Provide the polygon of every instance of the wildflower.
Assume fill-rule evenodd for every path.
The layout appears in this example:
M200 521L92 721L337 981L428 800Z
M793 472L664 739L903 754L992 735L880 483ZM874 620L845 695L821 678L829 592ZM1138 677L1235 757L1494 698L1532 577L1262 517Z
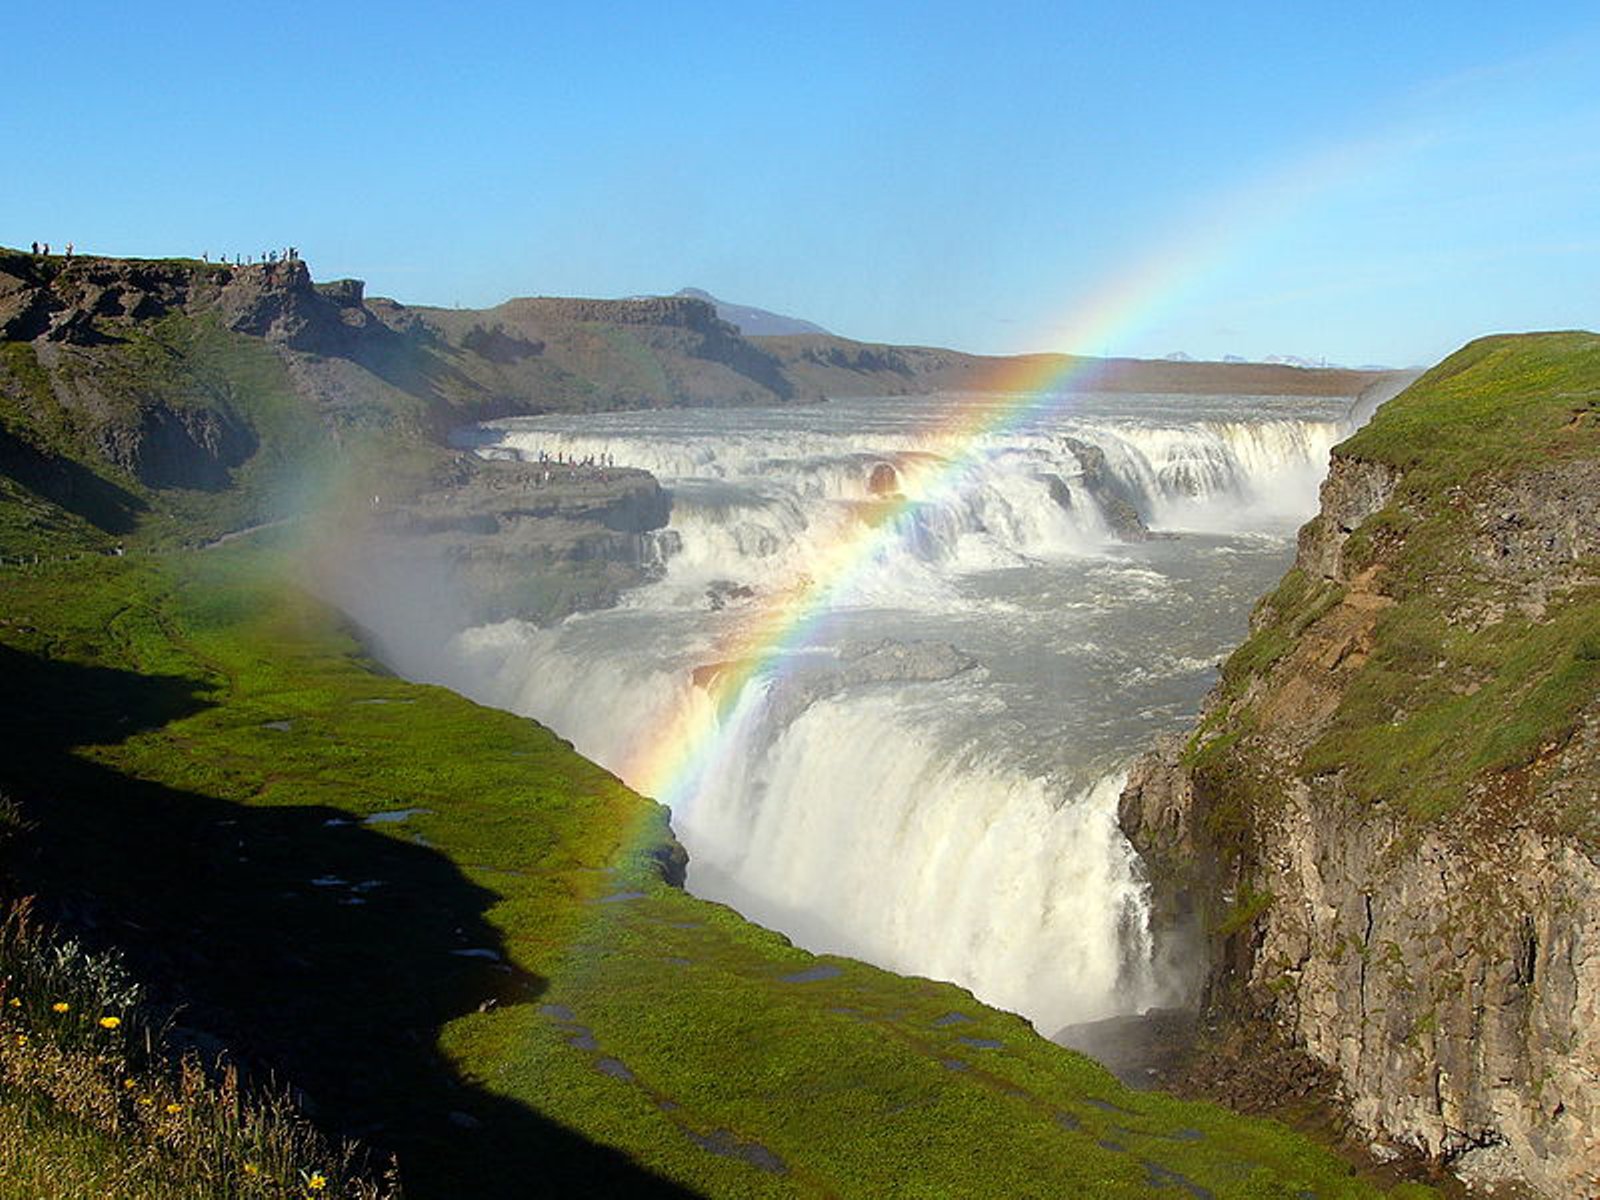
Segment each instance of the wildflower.
M19 1047L27 1047L29 1039L25 1034L18 1034L16 1040Z
M99 1023L101 1027L109 1030L113 1030L119 1027L121 1023L121 1019L119 1017L107 1015L100 1018Z
M327 1184L326 1177L319 1172L312 1174L307 1181L307 1187L313 1191L321 1191L325 1189Z
M153 1097L145 1096L139 1099L139 1103L143 1106L153 1106L154 1102Z
M20 1008L22 1005L20 998L12 997L8 1002L10 1006L14 1008Z
M63 1001L59 1001L52 1004L52 1011L58 1013L67 1013L70 1009L70 1003Z
M123 1086L125 1090L132 1090L136 1085L135 1079L130 1078L123 1079Z
M246 1176L253 1177L258 1176L260 1172L260 1168L254 1163L246 1162L243 1169Z
M164 1111L169 1114L176 1114L182 1111L182 1105L175 1102L167 1104Z

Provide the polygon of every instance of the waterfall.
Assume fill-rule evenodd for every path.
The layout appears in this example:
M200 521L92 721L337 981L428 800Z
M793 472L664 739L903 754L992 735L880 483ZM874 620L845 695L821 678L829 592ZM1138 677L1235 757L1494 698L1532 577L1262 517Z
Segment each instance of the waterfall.
M1025 1014L1044 1031L1172 999L1151 963L1140 865L1116 824L1122 769L1153 732L1176 727L1195 711L1216 662L1242 635L1250 600L1286 564L1293 527L1312 512L1330 447L1347 432L1341 404L1293 401L1263 414L1249 400L1192 397L1154 410L1083 406L957 448L932 433L917 402L875 402L778 413L658 413L500 421L470 438L483 454L589 458L652 470L672 495L671 524L651 537L656 578L609 611L578 615L549 630L512 622L461 632L441 678L475 697L540 719L643 790L661 781L632 777L640 752L694 708L712 712L695 670L720 661L724 633L745 606L780 602L865 521L894 523L870 560L857 564L819 633L765 665L718 721L716 736L673 784L673 827L689 852L688 886L808 946L965 984L984 1000ZM1127 541L1125 509L1176 540Z

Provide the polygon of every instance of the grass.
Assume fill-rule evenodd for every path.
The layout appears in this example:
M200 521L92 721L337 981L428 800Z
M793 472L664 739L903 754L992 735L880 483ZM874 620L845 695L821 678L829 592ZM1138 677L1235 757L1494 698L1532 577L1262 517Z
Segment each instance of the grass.
M55 935L32 917L30 900L0 896L0 1181L0 1195L65 1196L277 1197L315 1193L328 1199L377 1200L395 1194L362 1171L355 1149L335 1150L284 1096L241 1088L237 1071L220 1060L204 1065L196 1053L179 1051L168 1038L169 1019L152 1007L115 952L91 951L75 939ZM13 801L0 796L0 840L13 840L28 829Z
M1496 627L1474 632L1450 626L1443 615L1420 599L1396 608L1379 627L1380 649L1351 688L1327 733L1308 751L1303 768L1312 775L1341 769L1354 792L1371 800L1392 799L1418 818L1435 819L1456 811L1469 795L1474 781L1531 766L1542 753L1564 742L1600 691L1600 662L1588 652L1600 629L1600 590L1574 595L1543 623L1513 618ZM1484 681L1465 695L1447 684L1452 678Z
M660 881L653 854L664 834L664 814L537 725L375 672L333 614L283 579L290 565L271 552L230 548L198 554L76 563L10 581L0 645L14 697L4 736L5 772L36 826L20 882L49 902L96 914L155 988L184 995L187 1020L305 1091L323 1122L399 1153L407 1194L495 1196L535 1177L552 1193L778 1196L1147 1195L1167 1171L1223 1197L1375 1195L1334 1158L1281 1126L1122 1087L1097 1064L1040 1039L1018 1018L986 1008L959 988L813 955Z
M1524 472L1600 455L1600 337L1580 332L1481 339L1432 369L1336 451L1347 458L1384 462L1404 472L1392 500L1353 532L1343 549L1347 572L1374 567L1388 605L1377 619L1371 654L1348 681L1333 715L1298 767L1307 778L1338 774L1348 795L1368 804L1391 804L1420 822L1443 820L1481 796L1510 789L1527 799L1532 771L1572 735L1600 692L1600 586L1586 582L1584 564L1548 596L1543 611L1531 616L1517 604L1525 584L1507 578L1474 554L1475 505L1491 504L1497 489ZM1246 732L1291 651L1339 602L1344 592L1330 581L1314 585L1296 568L1264 602L1251 637L1223 667L1224 700L1190 746L1189 755L1222 798L1247 789L1245 765L1257 746ZM1549 816L1554 827L1588 829L1595 823L1571 812ZM1474 617L1497 607L1496 619ZM1291 660L1284 671L1308 669Z
M1385 462L1406 471L1408 490L1423 496L1440 496L1449 487L1470 485L1483 473L1503 475L1558 459L1593 456L1600 436L1600 336L1585 331L1529 335L1504 335L1477 339L1423 375L1400 399L1382 406L1371 422L1342 445L1339 452L1354 458Z

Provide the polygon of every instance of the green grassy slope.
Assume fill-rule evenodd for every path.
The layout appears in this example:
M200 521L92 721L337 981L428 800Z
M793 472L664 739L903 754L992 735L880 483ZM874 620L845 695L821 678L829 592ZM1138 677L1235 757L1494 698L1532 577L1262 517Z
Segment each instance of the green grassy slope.
M259 338L228 331L214 313L173 314L124 328L112 345L50 347L48 366L37 344L0 342L0 556L109 551L119 544L141 548L203 541L240 528L302 514L331 499L334 487L370 492L372 478L394 493L448 455L422 437L430 424L426 407L389 388L381 412L322 410L291 379L285 358ZM226 428L231 442L214 461L183 445L172 451L149 433L151 413L190 415L202 429ZM173 478L188 462L191 478ZM117 452L137 461L118 462Z
M985 1008L959 989L812 955L661 882L652 857L664 815L537 725L374 671L332 613L280 579L285 565L277 554L231 547L162 558L94 560L5 578L0 653L8 682L0 774L37 824L19 881L128 949L142 973L187 1002L182 1020L305 1088L321 1119L401 1152L411 1195L676 1194L743 1196L1142 1196L1202 1187L1215 1196L1367 1196L1340 1163L1278 1126L1123 1088L1093 1062L1039 1039L1019 1019Z
M1334 452L1342 458L1385 465L1400 474L1392 499L1352 533L1342 552L1347 576L1367 575L1383 606L1372 633L1372 652L1344 688L1337 708L1299 766L1305 776L1340 774L1351 794L1367 802L1395 800L1419 820L1438 819L1491 796L1531 805L1542 762L1560 750L1600 694L1600 562L1553 563L1543 581L1494 548L1494 527L1515 528L1527 506L1563 472L1600 461L1600 336L1584 332L1481 338L1436 366ZM1257 715L1302 664L1285 656L1342 599L1344 587L1294 570L1264 603L1252 636L1223 669L1227 707L1212 712L1190 752L1226 793L1239 750L1246 753ZM1580 807L1544 814L1522 807L1522 816L1600 843L1597 815Z

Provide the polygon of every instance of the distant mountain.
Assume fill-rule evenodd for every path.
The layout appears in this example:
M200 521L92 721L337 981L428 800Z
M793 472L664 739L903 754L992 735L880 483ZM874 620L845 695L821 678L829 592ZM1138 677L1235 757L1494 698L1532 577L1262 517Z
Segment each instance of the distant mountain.
M1344 369L1335 364L1330 363L1325 359L1315 360L1295 355L1268 355L1260 361L1268 364L1283 365L1306 369Z
M757 307L726 302L701 289L685 287L677 292L676 296L702 300L713 304L719 318L733 325L745 336L780 336L796 334L827 334L829 331L811 322L762 309Z
M1218 361L1227 364L1244 364L1253 362L1261 364L1290 367L1305 370L1351 371L1361 373L1376 373L1395 372L1399 369L1383 364L1363 364L1351 368L1341 363L1331 362L1324 358L1314 359L1292 355L1269 355L1258 360L1253 360L1234 354L1225 354ZM1179 350L1165 355L1161 361L1174 362L1191 362L1198 361L1184 351Z

